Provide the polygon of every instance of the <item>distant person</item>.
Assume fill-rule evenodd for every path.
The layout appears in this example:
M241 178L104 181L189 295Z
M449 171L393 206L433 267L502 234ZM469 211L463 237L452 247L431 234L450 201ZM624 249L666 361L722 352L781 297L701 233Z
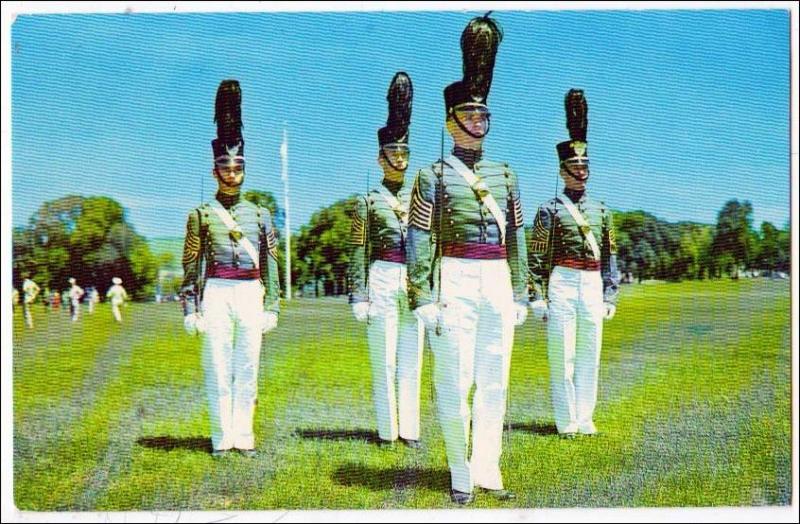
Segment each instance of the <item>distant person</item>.
M26 324L31 330L34 326L32 312L32 305L40 291L39 286L34 281L30 279L30 273L24 273L23 292L23 307Z
M70 313L72 322L76 322L79 318L80 312L80 301L84 294L84 290L79 286L78 286L74 277L70 277L68 280L71 286L68 292L68 294L70 301Z
M87 291L88 311L91 314L93 314L95 306L99 301L99 293L95 286L90 286Z
M43 306L45 311L49 311L51 306L52 294L49 288L45 287L43 292L41 294Z
M557 430L562 438L572 439L579 435L596 435L598 431L593 420L598 388L598 376L604 319L609 320L615 315L620 276L616 264L617 250L611 210L604 203L590 199L586 192L589 170L586 137L588 122L588 108L582 89L567 92L565 103L570 140L557 144L560 171L565 187L563 194L541 205L534 222L530 259L533 316L548 322L548 354L552 402Z
M119 277L114 277L112 280L113 285L109 289L106 296L110 301L113 315L118 324L122 322L120 307L128 298L126 291L121 285L122 281Z
M19 303L19 292L16 288L12 288L12 312L15 312L16 308Z
M62 302L61 293L57 290L56 290L52 292L51 307L53 311L58 311L60 310L61 302Z

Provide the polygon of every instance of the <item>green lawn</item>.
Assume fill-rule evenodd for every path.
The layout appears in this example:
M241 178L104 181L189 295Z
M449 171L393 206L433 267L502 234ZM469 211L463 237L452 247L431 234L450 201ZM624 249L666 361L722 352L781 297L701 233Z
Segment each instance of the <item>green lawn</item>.
M124 310L125 324L116 325L106 304L74 325L65 313L46 313L37 305L35 331L26 330L19 309L14 315L14 497L19 510L129 510L325 508L449 508L449 478L441 433L434 417L428 351L423 365L422 450L376 447L364 326L354 321L343 298L285 302L279 328L266 337L262 353L256 432L260 456L253 460L234 455L217 462L211 458L198 340L184 334L177 304L134 304ZM518 493L514 507L590 507L786 505L791 494L790 394L790 284L759 279L624 287L616 318L606 325L599 401L595 421L604 435L597 439L558 440L550 413L544 328L530 319L518 333L513 355L509 415L501 467L507 487ZM479 495L473 507L511 507Z

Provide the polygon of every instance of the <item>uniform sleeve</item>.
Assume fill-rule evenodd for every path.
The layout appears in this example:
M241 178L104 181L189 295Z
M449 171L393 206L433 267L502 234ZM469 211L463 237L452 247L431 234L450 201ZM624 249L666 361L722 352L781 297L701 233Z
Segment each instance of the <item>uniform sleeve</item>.
M409 223L406 246L406 257L408 276L408 285L409 305L412 310L433 303L432 283L433 279L432 270L435 261L433 256L436 252L436 244L432 237L440 237L436 232L438 228L436 197L437 176L432 170L424 169L418 173L412 190L409 213Z
M555 216L544 205L539 207L534 222L530 249L528 253L531 290L531 300L546 300L548 284L551 270L551 245L553 240Z
M188 216L183 251L182 262L184 273L184 279L180 291L180 297L183 304L184 311L184 315L195 313L199 306L198 301L199 287L198 283L201 253L200 224L198 210L193 210Z
M603 238L601 251L601 271L603 283L603 288L604 302L615 304L618 298L620 279L620 275L617 264L617 252L616 235L613 223L613 213L606 207L603 216L603 229L602 234Z
M368 301L367 282L366 277L369 263L368 256L368 206L364 197L358 197L351 213L351 228L349 241L352 250L348 267L348 279L350 284L349 299L350 304Z
M528 303L528 258L524 227L524 219L518 182L516 175L512 171L510 175L513 181L511 188L507 213L507 232L506 245L515 303Z
M264 310L275 313L280 313L280 284L278 264L277 258L278 254L278 243L273 226L271 215L267 209L261 208L261 214L263 225L263 236L259 252L259 265L261 281L265 288L264 303Z

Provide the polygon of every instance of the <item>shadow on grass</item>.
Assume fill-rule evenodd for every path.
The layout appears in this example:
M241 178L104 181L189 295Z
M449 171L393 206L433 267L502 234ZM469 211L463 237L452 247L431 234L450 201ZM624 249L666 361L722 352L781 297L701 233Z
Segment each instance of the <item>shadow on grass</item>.
M348 463L336 469L332 475L333 480L339 484L347 486L360 486L375 491L391 489L425 488L440 491L447 491L450 487L450 473L444 469L420 468L403 468L399 467L387 468L381 468L371 467L356 463Z
M513 422L503 428L513 431L520 431L532 434L545 436L548 435L557 435L558 431L554 423L544 423L536 421L524 423L517 423Z
M374 444L378 444L382 442L376 431L360 429L348 430L324 429L296 429L295 434L305 439L330 440L359 440Z
M152 437L142 437L137 440L138 445L149 448L164 451L170 451L178 449L208 453L212 452L212 444L210 438L202 437L189 437L181 438L169 436L156 436Z

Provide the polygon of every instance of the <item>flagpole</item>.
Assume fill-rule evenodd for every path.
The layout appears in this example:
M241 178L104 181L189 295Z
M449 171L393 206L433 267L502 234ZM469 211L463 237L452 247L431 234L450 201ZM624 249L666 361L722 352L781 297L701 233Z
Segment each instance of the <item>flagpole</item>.
M286 263L285 278L286 300L291 300L292 296L291 279L291 252L290 245L291 241L290 222L288 164L288 132L284 126L283 140L280 151L282 162L282 173L281 177L284 184L284 201L285 223L285 257Z

